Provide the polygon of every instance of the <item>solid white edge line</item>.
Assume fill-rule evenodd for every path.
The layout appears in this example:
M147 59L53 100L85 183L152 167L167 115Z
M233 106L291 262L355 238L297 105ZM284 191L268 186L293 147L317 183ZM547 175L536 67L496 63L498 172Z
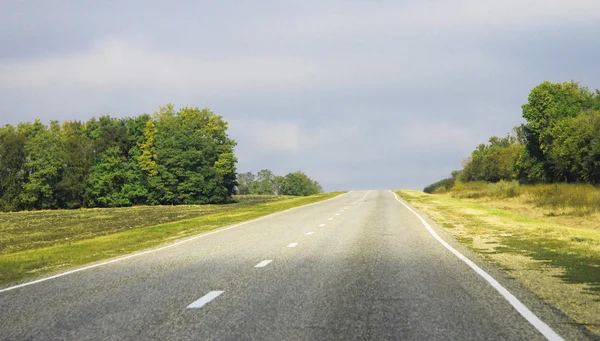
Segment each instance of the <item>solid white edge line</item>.
M530 310L511 293L505 288L495 279L465 256L442 239L425 220L425 219L410 207L399 199L398 195L390 190L391 193L395 196L396 200L411 212L419 219L430 234L440 243L461 260L465 263L479 275L483 278L507 300L517 311L547 339L553 341L564 341L564 339L560 336Z
M47 277L13 286L2 289L0 289L0 293L47 281L53 279L90 269L114 263L128 259L167 249L194 240L225 231L241 226L259 221L277 215L285 213L302 208L324 203L336 199L340 198L351 192L347 192L335 197L322 201L295 207L282 211L273 213L268 215L222 228L212 231L204 233L161 247L144 251L107 261L79 268Z
M300 243L295 242L293 243L289 243L291 244L287 245L288 248L292 248L295 247Z
M214 299L220 295L224 293L224 291L212 291L210 292L194 302L187 306L188 309L198 309L200 308Z
M258 268L264 267L273 261L271 260L264 260L262 261L253 267Z

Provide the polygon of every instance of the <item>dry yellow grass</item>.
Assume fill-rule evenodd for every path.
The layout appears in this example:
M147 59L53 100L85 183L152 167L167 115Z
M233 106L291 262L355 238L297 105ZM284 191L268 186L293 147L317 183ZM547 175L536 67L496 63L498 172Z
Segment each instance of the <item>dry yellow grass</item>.
M470 195L479 199L452 197L451 193L431 195L416 191L398 191L399 195L444 227L458 239L472 249L498 265L540 297L565 313L592 332L600 335L600 230L596 224L598 217L596 212L585 215L549 215L545 212L546 208L534 205L524 196L505 198Z

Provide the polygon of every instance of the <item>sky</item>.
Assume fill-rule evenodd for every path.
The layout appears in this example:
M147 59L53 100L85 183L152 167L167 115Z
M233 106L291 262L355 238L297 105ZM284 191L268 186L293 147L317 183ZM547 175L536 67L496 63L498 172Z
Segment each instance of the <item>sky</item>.
M417 189L448 176L479 143L486 142L492 135L505 136L522 122L521 109L531 89L545 80L560 82L574 80L591 89L600 89L600 0L412 0L192 1L160 1L14 0L0 2L0 126L35 120L85 120L107 114L118 118L156 112L161 104L174 103L176 107L207 107L229 122L229 136L237 141L238 172L269 170L280 175L299 170L320 182L326 191L362 189Z

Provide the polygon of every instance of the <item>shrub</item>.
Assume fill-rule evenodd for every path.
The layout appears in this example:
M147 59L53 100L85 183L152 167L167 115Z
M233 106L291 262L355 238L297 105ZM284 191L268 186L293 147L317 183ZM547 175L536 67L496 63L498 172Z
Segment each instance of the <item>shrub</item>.
M486 192L487 196L495 197L508 198L516 197L520 195L520 186L518 182L514 180L512 181L506 181L502 180L497 183L489 184L488 188Z

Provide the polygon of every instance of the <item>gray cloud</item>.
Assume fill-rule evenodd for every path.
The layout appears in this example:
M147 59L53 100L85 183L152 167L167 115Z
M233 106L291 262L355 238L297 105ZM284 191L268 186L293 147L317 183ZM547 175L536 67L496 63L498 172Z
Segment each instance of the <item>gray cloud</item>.
M492 135L504 135L521 122L520 109L532 87L544 80L563 81L574 79L592 88L599 87L600 71L595 60L600 48L596 35L600 28L600 2L583 0L481 1L470 0L425 2L348 0L327 2L233 1L212 2L182 1L176 5L155 1L35 1L5 2L0 5L0 102L0 124L39 119L86 119L103 114L130 116L153 111L170 101L180 106L209 107L230 122L230 135L238 141L239 171L269 169L281 174L300 169L322 182L326 189L423 187L460 167L461 161L477 144L485 141Z

